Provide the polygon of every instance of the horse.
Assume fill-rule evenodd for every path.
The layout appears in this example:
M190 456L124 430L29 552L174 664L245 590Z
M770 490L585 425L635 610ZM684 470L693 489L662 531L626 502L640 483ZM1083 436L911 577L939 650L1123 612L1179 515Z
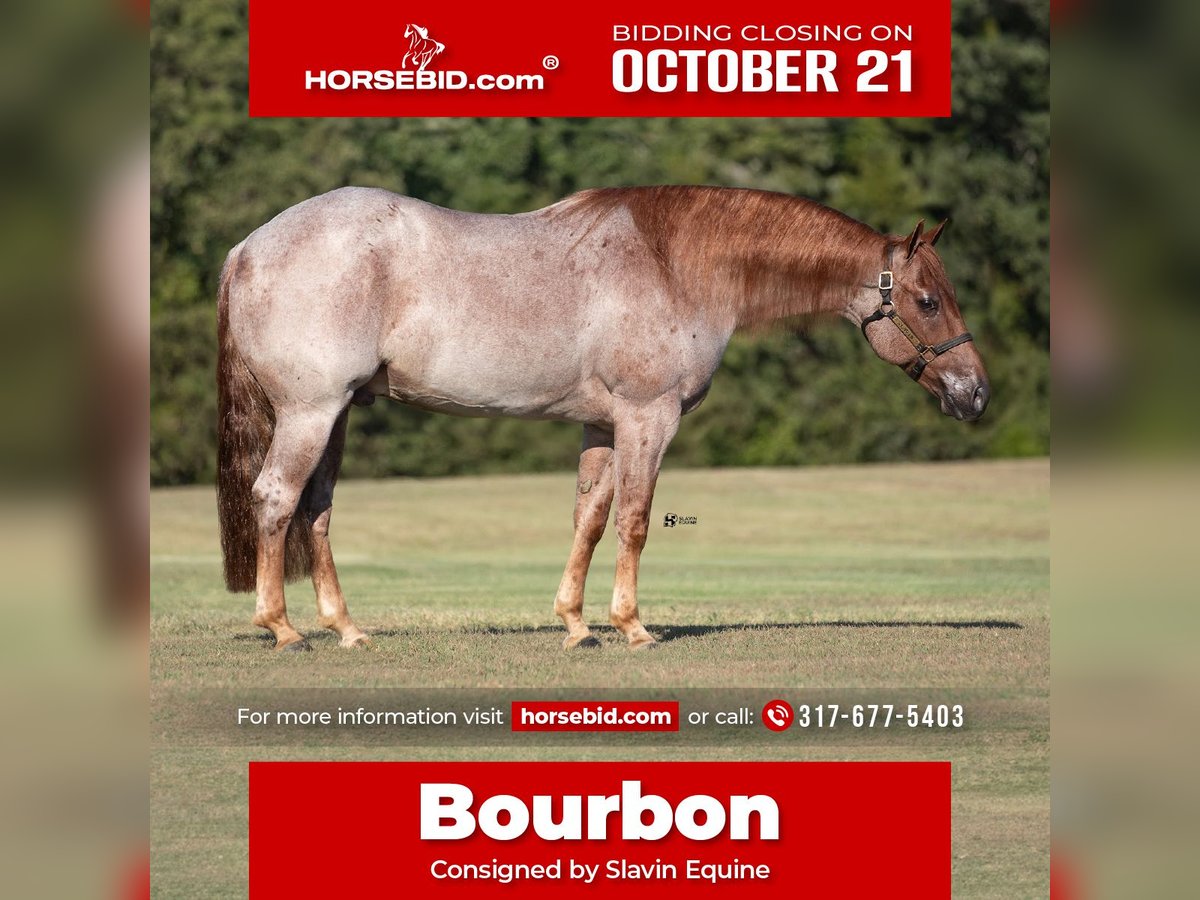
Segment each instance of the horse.
M960 313L953 287L934 247L947 223L926 232L922 219L908 235L885 234L817 202L779 193L701 186L659 186L584 190L546 208L512 216L453 211L380 189L344 188L298 203L262 226L228 252L218 288L218 501L225 582L230 591L256 591L254 624L270 630L282 651L309 648L287 619L284 581L311 575L321 625L337 633L341 647L368 646L370 638L351 620L328 543L333 495L342 457L349 409L385 397L420 408L457 415L566 420L582 425L572 547L552 608L566 626L565 648L598 646L582 615L586 575L613 508L619 547L609 620L635 650L656 646L639 615L637 581L659 466L681 420L705 398L734 330L801 314L838 313L859 327L878 358L901 367L959 421L978 419L991 395L986 371Z
M432 59L445 50L445 45L429 38L427 29L414 24L408 24L403 36L410 39L409 48L402 60L402 66L406 66L410 58L418 67L418 71L423 71Z

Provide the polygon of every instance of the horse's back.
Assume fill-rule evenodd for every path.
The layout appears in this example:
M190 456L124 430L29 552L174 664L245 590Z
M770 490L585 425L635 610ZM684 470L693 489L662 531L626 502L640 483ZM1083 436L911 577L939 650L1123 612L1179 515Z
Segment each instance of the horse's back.
M307 199L283 211L253 232L244 242L260 254L285 253L293 255L298 245L329 246L343 249L346 242L370 241L372 236L390 235L396 228L419 227L422 219L440 208L416 199L378 188L344 187Z

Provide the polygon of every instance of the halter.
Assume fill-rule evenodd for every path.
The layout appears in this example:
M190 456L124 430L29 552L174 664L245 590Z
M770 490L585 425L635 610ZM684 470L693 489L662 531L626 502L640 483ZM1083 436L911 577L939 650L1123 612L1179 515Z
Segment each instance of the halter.
M867 338L867 325L888 318L916 349L917 356L900 366L914 381L918 381L927 365L939 356L960 345L974 340L970 332L965 332L955 337L934 345L925 345L902 319L896 311L892 298L892 291L894 282L892 268L895 245L889 244L887 256L887 268L880 273L878 284L881 300L879 308L861 322L862 334Z

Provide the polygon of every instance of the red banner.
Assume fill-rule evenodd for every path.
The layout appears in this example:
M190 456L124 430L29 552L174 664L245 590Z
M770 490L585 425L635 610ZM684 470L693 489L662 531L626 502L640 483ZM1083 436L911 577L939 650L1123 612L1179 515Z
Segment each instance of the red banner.
M589 763L253 762L249 774L250 895L255 900L322 896L493 897L618 897L709 896L878 898L885 897L950 898L950 763L593 762Z
M457 6L375 0L336 4L306 0L254 0L250 7L250 111L253 116L941 116L950 115L950 0L903 4L871 0L848 0L835 4L755 3L751 9L705 0L648 4L625 1L572 7L536 0L517 9L501 4Z

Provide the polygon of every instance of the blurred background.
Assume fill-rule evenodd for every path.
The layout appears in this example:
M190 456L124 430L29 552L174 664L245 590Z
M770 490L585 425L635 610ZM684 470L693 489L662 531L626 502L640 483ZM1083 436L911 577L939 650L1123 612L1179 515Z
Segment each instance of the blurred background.
M1053 824L1061 897L1193 897L1200 874L1194 849L1200 841L1200 794L1194 768L1200 717L1196 537L1200 532L1200 472L1197 467L1198 407L1194 394L1200 367L1196 277L1200 228L1195 212L1200 184L1193 167L1200 148L1195 44L1200 33L1200 5L1173 1L1078 0L1054 4L1053 321L1054 429L1053 472Z
M148 759L146 622L147 618L149 290L148 1L40 0L0 4L0 399L7 417L0 431L0 564L5 574L0 594L0 815L0 894L10 897L148 897Z
M879 364L857 331L840 320L827 325L797 325L736 338L705 404L686 421L667 456L667 465L777 465L1044 455L1049 451L1049 25L1042 3L957 2L954 19L954 117L940 120L703 119L247 119L246 4L165 0L154 5L151 102L152 149L151 476L155 485L212 481L215 459L215 286L226 252L252 230L300 200L345 185L377 186L461 210L514 213L546 206L581 188L616 185L699 183L761 188L812 197L882 230L909 233L918 218L952 220L939 247L992 379L994 407L976 428L949 420L896 370ZM574 469L580 430L571 424L454 418L384 403L352 411L343 476L433 475Z

